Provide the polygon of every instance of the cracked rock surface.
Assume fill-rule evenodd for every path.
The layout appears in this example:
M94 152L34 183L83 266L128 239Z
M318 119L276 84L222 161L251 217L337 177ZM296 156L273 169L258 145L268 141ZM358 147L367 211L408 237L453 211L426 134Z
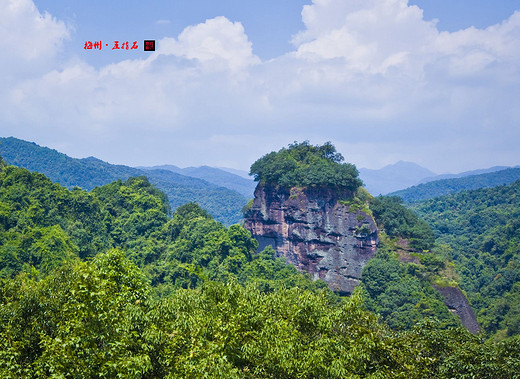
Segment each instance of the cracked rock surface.
M309 273L314 279L321 279L328 283L330 288L341 294L350 294L359 281L363 267L376 253L379 240L376 226L372 217L366 213L338 201L351 198L353 194L326 189L293 188L289 189L264 185L258 185L255 191L255 197L251 209L247 212L244 225L259 243L259 252L270 244L280 256L285 257L286 261L296 266L300 271Z

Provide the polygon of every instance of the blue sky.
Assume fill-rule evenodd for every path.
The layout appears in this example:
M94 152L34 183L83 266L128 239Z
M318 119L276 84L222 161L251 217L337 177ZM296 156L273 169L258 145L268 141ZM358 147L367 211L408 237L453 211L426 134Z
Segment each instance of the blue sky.
M5 74L0 81L0 135L11 135L57 149L75 157L94 156L115 163L135 165L172 164L184 166L205 164L246 169L258 157L298 139L319 143L331 140L347 160L361 167L377 168L401 160L414 161L437 172L454 172L497 165L520 165L520 53L520 5L519 1L369 0L161 1L6 0L0 4L0 68ZM140 42L139 51L112 51L113 40ZM156 53L142 51L143 39L156 39ZM101 51L82 49L87 40L104 42Z

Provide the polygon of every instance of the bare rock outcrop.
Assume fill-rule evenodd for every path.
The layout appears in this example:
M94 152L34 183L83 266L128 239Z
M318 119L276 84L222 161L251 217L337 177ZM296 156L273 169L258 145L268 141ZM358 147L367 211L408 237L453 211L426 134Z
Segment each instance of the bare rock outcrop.
M462 324L472 333L476 333L480 331L480 327L477 321L475 314L466 297L458 287L448 286L438 286L434 285L433 287L441 294L447 307L460 318Z
M321 279L328 283L331 289L341 294L349 294L359 282L363 266L375 255L379 240L376 226L372 217L354 206L349 206L339 200L352 198L352 193L323 189L295 188L287 189L279 187L260 185L255 189L255 199L245 218L245 226L259 242L259 251L270 245L276 250L278 256L284 256L287 262L296 266L300 271L309 273L315 279Z

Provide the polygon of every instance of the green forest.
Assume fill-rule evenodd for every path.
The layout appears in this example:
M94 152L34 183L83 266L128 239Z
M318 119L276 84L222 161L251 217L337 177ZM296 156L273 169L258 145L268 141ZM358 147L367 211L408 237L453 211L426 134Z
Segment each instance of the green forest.
M326 184L315 170L316 183L304 175L286 179L277 176L277 159L251 169L263 181L280 180L279 184L329 185L357 191L357 201L365 201L383 231L380 252L364 269L362 283L348 299L331 292L323 281L314 281L286 263L269 247L259 253L250 233L239 225L224 226L193 202L178 207L172 212L167 197L143 176L120 180L86 191L79 188L67 189L40 174L0 162L0 375L7 378L60 377L191 378L520 378L520 337L508 320L515 319L514 308L518 284L507 288L518 250L518 219L518 185L497 189L509 202L508 208L495 203L497 216L490 210L488 221L474 229L460 229L460 234L473 232L480 237L463 239L455 234L445 240L436 223L425 217L433 229L395 199L362 197L355 167L341 163L342 157L326 144L321 148L297 143L290 155L298 172L315 160L320 168L340 167L336 182ZM438 293L432 290L431 283L445 277L452 259L461 269L467 263L459 249L474 248L482 259L496 258L496 274L490 281L476 282L485 264L475 266L475 272L462 273L460 280L482 320L498 314L497 302L486 303L469 291L474 284L476 293L495 290L496 299L510 296L509 308L504 314L495 333L483 322L487 334L474 335L468 332L444 305ZM401 238L408 238L419 262L405 264L398 259L395 246ZM475 197L484 209L494 208L490 193ZM470 194L466 214L463 201L458 218L470 217ZM498 215L503 222L483 236ZM450 230L455 219L442 224Z
M70 189L77 187L88 190L119 180L125 180L131 177L146 176L153 184L167 195L170 205L174 209L188 202L196 202L216 219L226 225L237 223L241 220L242 216L241 210L248 199L239 193L224 187L193 177L183 175L164 169L143 170L122 165L113 165L93 157L80 159L72 158L55 150L40 146L36 144L12 137L8 138L0 138L0 154L7 163L33 171L45 174L48 178Z
M487 333L498 339L520 334L520 180L510 185L467 191L434 199L418 204L414 208L432 227L435 233L438 249L444 256L455 264L461 288L465 291L472 305L476 311L479 322Z

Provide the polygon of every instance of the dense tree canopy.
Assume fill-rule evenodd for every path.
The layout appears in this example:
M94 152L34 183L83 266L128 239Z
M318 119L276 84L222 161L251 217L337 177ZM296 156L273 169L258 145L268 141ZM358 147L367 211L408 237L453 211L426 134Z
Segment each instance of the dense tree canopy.
M437 243L447 257L455 262L461 286L466 292L473 306L477 311L477 316L480 323L487 332L501 338L507 335L520 334L520 180L510 185L463 192L434 199L419 204L414 208L434 229L437 239Z
M41 147L36 144L11 137L7 138L0 138L0 152L7 163L45 174L50 179L68 188L78 187L88 190L119 180L124 181L131 177L146 176L153 184L167 195L171 208L174 209L188 202L196 202L218 220L226 225L230 225L238 222L242 219L241 209L247 201L246 197L230 189L193 177L182 175L166 170L143 170L126 166L109 164L93 157L81 159L75 159L51 149L45 147Z
M226 228L195 203L180 206L171 216L165 196L142 177L112 183L89 192L79 189L67 190L39 174L11 166L0 168L0 376L5 378L66 377L182 378L205 377L250 378L513 378L520 369L520 337L516 336L494 343L472 335L456 323L424 280L436 264L402 265L389 251L379 255L365 268L363 285L349 298L343 299L334 294L320 281L315 282L275 256L271 247L256 254L257 242L239 224ZM488 242L490 251L503 249L502 241ZM377 312L390 326L382 322L371 310ZM513 224L506 232L517 233Z
M277 185L284 187L307 186L340 188L355 191L362 183L358 177L358 171L354 165L347 163L342 163L344 159L342 155L336 151L335 147L329 142L322 145L312 145L307 141L299 143L290 144L288 148L283 148L277 152L272 152L259 159L251 166L250 175L254 175L256 181Z
M444 262L433 268L425 258L423 263L401 263L389 249L381 248L375 258L369 261L367 265L363 268L362 283L361 287L364 288L367 308L380 316L392 328L396 330L409 330L420 321L426 318L435 317L439 322L438 326L453 326L460 325L460 320L451 313L445 305L441 296L431 285L432 276L437 275Z
M131 178L124 182L120 180L95 189L89 193L80 189L67 190L38 173L31 173L24 169L8 166L0 172L0 271L0 277L12 277L23 271L29 273L35 270L45 274L63 263L76 257L86 259L110 248L122 248L128 257L146 272L158 294L166 294L177 288L195 287L202 284L204 278L225 281L232 277L242 283L252 281L265 290L298 285L307 288L318 288L326 285L322 282L314 282L291 266L286 265L283 259L274 257L274 251L270 249L255 255L257 243L243 227L236 225L226 228L196 204L189 203L178 208L171 218L167 197L148 182L146 177Z
M126 259L121 250L111 250L88 262L72 261L40 279L25 274L4 282L0 288L0 375L5 378L26 377L86 377L173 378L211 377L234 378L514 378L520 367L520 339L516 338L492 345L460 328L439 329L434 320L425 320L415 325L411 331L395 332L378 322L374 315L363 309L362 300L358 293L341 302L331 298L325 290L281 289L266 293L251 285L242 286L232 280L225 283L207 281L198 289L178 289L165 299L156 300L151 296L152 288L138 268Z
M404 206L401 199L397 197L379 196L370 200L370 208L379 227L390 237L398 237L408 239L411 247L422 250L432 249L435 238L433 232L427 223L418 217L415 213Z

